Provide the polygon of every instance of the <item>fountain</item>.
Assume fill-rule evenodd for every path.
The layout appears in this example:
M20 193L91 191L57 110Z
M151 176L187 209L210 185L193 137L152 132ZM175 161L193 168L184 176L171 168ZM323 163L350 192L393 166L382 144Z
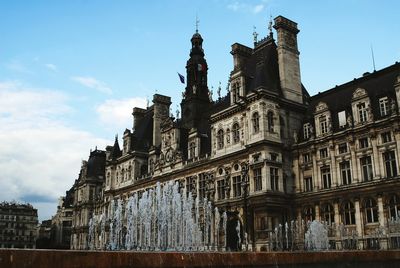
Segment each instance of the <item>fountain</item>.
M158 183L155 188L131 195L125 203L120 199L111 201L109 217L109 239L105 243L105 224L106 220L103 214L93 216L89 221L88 249L128 250L139 251L206 251L217 250L219 246L219 235L221 227L224 235L224 248L226 244L226 228L227 216L225 211L221 216L217 208L213 209L211 202L205 198L201 202L197 196L194 200L191 193L181 195L179 183L168 182L164 184Z

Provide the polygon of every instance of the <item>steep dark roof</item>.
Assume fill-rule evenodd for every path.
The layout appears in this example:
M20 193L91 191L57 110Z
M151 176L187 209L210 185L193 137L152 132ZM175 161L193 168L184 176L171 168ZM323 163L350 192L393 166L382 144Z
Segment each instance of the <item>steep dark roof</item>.
M346 110L346 114L352 114L351 104L354 91L358 88L364 89L367 93L370 100L374 119L378 119L381 117L379 107L379 98L386 96L390 99L395 99L395 93L394 86L396 79L400 74L400 63L397 63L388 67L372 73L367 73L363 76L359 78L326 91L313 96L309 100L310 104L307 111L304 123L309 122L314 125L314 117L315 107L321 102L326 103L331 114L332 120L332 126L334 132L339 130L338 112Z
M94 177L104 176L105 170L106 156L105 151L99 150L95 150L90 153L90 155L87 164L87 175L86 173L87 178Z
M116 136L115 139L114 145L112 146L112 150L110 155L110 159L116 160L114 159L116 159L122 155L122 151L120 149L118 141L118 136Z
M253 53L247 61L245 68L245 75L249 78L247 83L246 88L248 92L262 87L268 90L281 93L280 86L279 69L278 60L277 47L273 38L270 36L256 44Z
M154 111L155 110L151 109L146 112L144 116L140 121L140 123L137 127L132 134L131 144L131 148L134 150L143 151L147 150L151 147L153 139L152 140L153 134L153 117Z

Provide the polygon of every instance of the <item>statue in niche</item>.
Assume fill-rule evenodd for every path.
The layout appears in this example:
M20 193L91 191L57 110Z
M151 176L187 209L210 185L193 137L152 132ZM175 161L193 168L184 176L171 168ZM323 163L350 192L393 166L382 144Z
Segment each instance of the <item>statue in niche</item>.
M396 106L396 101L392 99L391 98L390 104L391 108L391 112L392 114L396 114L396 109L397 111Z
M349 116L348 114L347 118L346 122L347 120L347 124L349 127L352 126L353 122L352 116L349 112Z

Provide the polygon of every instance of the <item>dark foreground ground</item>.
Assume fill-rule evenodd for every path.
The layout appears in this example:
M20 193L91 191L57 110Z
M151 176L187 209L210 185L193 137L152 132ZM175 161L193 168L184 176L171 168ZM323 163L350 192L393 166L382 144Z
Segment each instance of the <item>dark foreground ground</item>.
M239 253L201 252L193 253L171 252L111 252L89 251L51 250L34 250L0 249L0 268L28 267L37 268L78 268L82 267L105 268L140 267L276 267L288 268L295 267L316 267L331 268L354 267L373 268L377 267L381 268L400 268L400 251L340 251L318 252L275 252L269 253L259 252Z

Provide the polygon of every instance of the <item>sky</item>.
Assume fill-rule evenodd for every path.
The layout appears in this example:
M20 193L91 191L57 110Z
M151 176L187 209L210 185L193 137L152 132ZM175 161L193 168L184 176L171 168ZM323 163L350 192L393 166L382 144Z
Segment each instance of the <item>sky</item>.
M116 133L120 138L126 128L132 128L132 107L145 107L155 93L172 96L172 113L176 113L184 87L176 73L186 74L185 66L190 53L190 39L195 31L196 15L199 21L198 29L204 40L203 44L209 68L208 78L209 88L216 92L220 82L224 93L232 66L231 45L236 42L252 47L254 26L260 38L267 36L269 19L281 15L298 23L300 31L298 38L302 82L311 96L361 76L364 72L373 71L372 48L377 71L400 60L400 23L398 16L400 1L358 1L232 0L187 1L181 0L158 1L98 0L44 1L0 0L0 200L28 202L38 209L40 221L51 217L56 211L58 199L71 187L78 176L82 160L87 160L90 150L112 145Z

